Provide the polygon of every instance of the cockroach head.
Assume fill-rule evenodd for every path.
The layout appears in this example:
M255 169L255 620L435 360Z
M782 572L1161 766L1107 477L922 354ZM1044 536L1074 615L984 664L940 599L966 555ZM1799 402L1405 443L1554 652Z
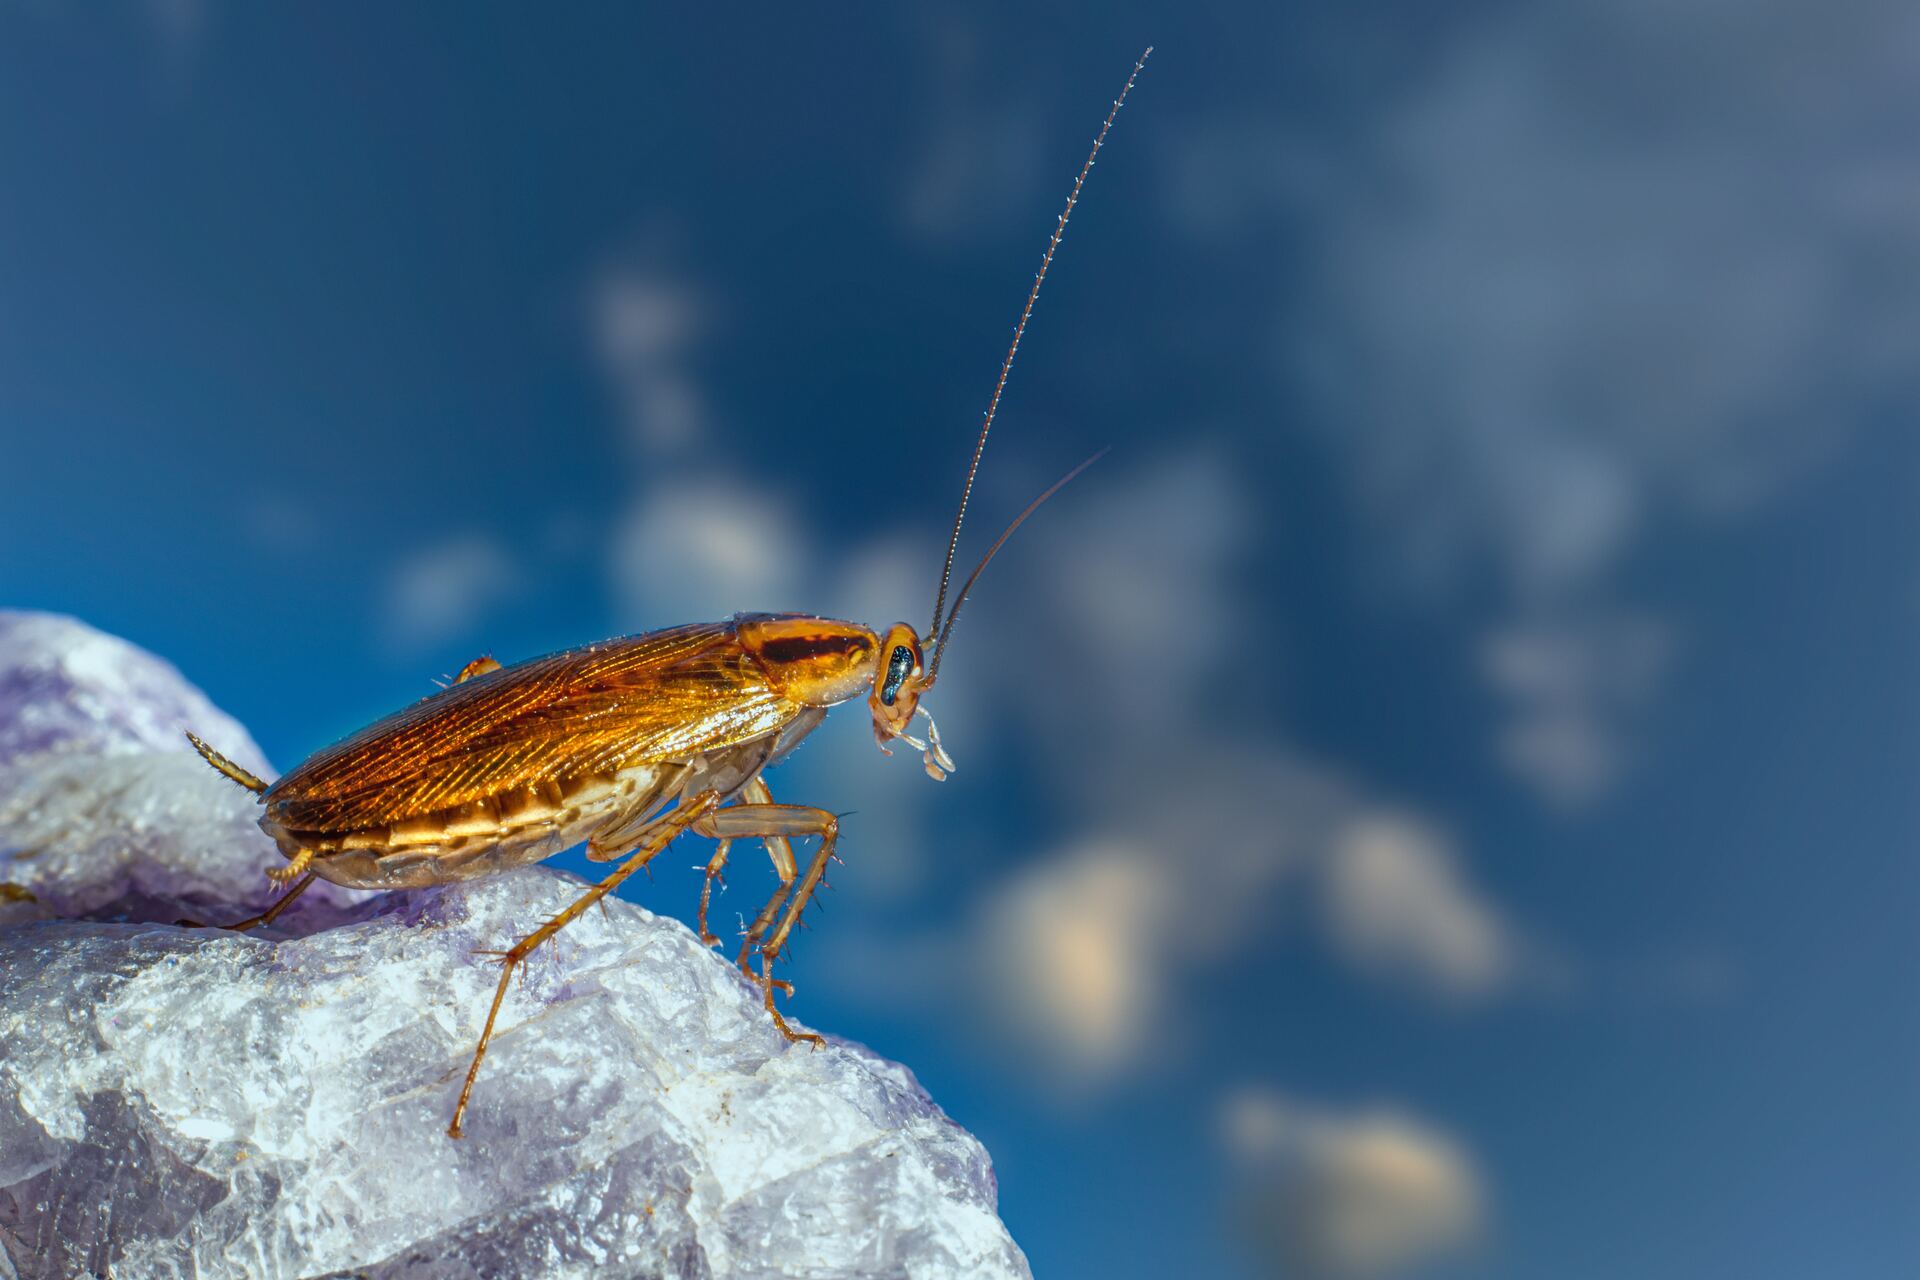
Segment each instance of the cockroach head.
M956 767L941 745L931 714L919 704L922 695L935 681L927 666L922 641L910 625L897 622L886 632L879 649L868 703L876 741L884 753L891 754L891 743L897 738L921 751L926 772L936 780L942 780ZM926 719L928 733L924 740L906 731L916 715Z

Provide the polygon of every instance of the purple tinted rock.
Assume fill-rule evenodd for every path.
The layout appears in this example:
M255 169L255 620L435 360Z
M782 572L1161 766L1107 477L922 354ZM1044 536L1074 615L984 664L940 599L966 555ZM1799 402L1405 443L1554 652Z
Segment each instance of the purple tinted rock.
M754 988L680 924L621 901L583 917L535 955L509 993L460 1143L444 1133L498 971L474 952L507 945L577 897L581 882L539 867L503 877L319 908L292 938L42 918L0 931L0 1277L282 1277L328 1275L443 1280L501 1277L1028 1276L1025 1260L996 1216L992 1170L982 1146L948 1119L903 1068L847 1043L789 1046L770 1025ZM146 912L247 867L255 881L276 856L252 824L253 800L195 759L142 737L199 695L150 659L127 667L169 673L171 684L37 678L9 689L84 690L85 710L10 703L8 724L62 725L25 759L0 759L0 879L34 874L40 915L80 903L97 914ZM168 711L112 706L101 689L148 690ZM0 672L24 668L4 647L22 626L0 631ZM53 629L25 627L39 653Z
M271 777L271 767L244 728L216 707L172 665L146 651L64 615L0 610L0 764L48 752L94 757L145 752L190 753L184 734L190 728L249 771Z
M258 826L255 797L212 771L193 751L184 734L192 728L250 770L272 773L250 735L169 664L134 646L62 615L0 611L0 887L0 923L40 917L233 920L262 909L276 893L264 872L285 862ZM322 884L308 893L284 920L295 931L336 922L359 895Z

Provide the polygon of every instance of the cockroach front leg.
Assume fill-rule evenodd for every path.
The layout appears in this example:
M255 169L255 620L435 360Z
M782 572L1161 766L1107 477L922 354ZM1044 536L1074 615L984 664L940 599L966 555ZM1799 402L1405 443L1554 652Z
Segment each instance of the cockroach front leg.
M772 977L772 968L807 904L822 881L837 842L838 822L834 815L817 807L768 802L745 803L709 813L692 824L696 834L723 840L749 838L765 840L772 854L776 838L788 847L788 866L782 869L780 856L774 852L775 869L784 871L781 884L747 932L739 958L740 967L761 986L764 1003L778 1030L790 1041L807 1040L817 1047L825 1043L823 1037L791 1028L774 1005L775 991L791 996L792 984ZM821 843L804 876L794 885L790 845L791 839L818 835ZM757 945L760 956L760 973L754 976L746 963Z
M543 925L500 955L502 972L448 1131L450 1138L462 1137L462 1120L514 970L532 951L563 929L658 855L674 838L695 825L717 805L720 794L710 791L688 798L651 828L642 843L616 870Z

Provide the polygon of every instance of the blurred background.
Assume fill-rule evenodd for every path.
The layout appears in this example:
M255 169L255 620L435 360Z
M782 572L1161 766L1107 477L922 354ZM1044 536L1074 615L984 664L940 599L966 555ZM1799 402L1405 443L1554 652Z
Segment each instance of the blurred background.
M1024 528L976 592L931 706L960 769L944 786L874 750L863 711L842 712L770 779L777 796L848 812L842 868L792 967L800 1018L902 1060L995 1155L1005 1217L1041 1276L1839 1277L1920 1274L1920 1004L1916 984L1920 410L1920 9L1889 1L1019 5L748 12L694 7L255 6L161 0L116 6L0 4L0 602L71 612L175 660L287 767L487 652L509 661L619 633L761 609L924 624L970 440L1051 224L1102 115L1142 45L1159 46L1089 184L1023 348L984 468L962 564L1038 489L1100 446L1114 451ZM704 851L691 844L635 896L690 918ZM740 863L718 918L752 912L771 881L761 859Z

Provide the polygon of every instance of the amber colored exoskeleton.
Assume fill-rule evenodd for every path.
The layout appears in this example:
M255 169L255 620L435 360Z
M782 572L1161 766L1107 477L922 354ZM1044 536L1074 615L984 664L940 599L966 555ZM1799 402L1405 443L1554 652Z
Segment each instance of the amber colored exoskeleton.
M803 615L748 614L597 643L504 667L487 657L471 663L449 687L316 754L269 786L189 734L207 762L260 797L263 827L289 861L268 874L291 888L263 914L229 927L244 930L270 922L317 878L353 888L391 889L425 886L482 876L541 860L584 840L594 861L624 859L613 873L499 956L503 969L448 1130L456 1138L513 971L530 953L641 868L684 831L716 840L700 899L698 931L706 944L708 898L736 840L763 842L780 884L745 932L736 963L759 988L772 1021L789 1040L822 1041L790 1027L775 1007L775 993L792 994L772 969L834 856L839 829L835 816L821 807L776 802L762 776L820 723L829 708L864 695L881 750L897 740L920 750L926 772L939 781L955 768L921 699L934 685L957 618L978 576L1016 528L1094 459L1084 462L1029 504L992 545L947 607L953 562L975 475L1027 321L1098 152L1149 54L1142 54L1102 125L1053 232L996 382L970 461L928 630L897 622L883 633L859 624ZM819 840L803 875L791 846L804 836Z

